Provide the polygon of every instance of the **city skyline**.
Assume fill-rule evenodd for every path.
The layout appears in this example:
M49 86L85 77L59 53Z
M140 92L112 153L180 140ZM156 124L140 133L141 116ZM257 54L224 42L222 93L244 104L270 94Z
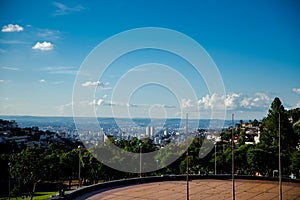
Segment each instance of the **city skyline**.
M187 108L189 112L200 109L200 118L210 118L209 110L226 104L228 120L234 112L237 119L261 119L266 116L270 105L275 97L279 97L287 109L300 107L300 54L299 2L293 1L243 1L222 2L216 1L205 2L201 1L175 2L161 1L53 1L1 1L0 64L0 115L66 116L72 116L72 99L73 87L77 73L85 59L98 44L119 33L132 29L144 27L162 27L180 32L195 40L204 48L216 65L223 80L226 94L209 93L204 78L195 76L188 63L168 53L154 50L148 50L130 53L114 62L103 79L87 79L80 84L88 90L96 90L95 98L86 103L96 109L98 117L110 117L112 107L125 107L131 110L132 117L157 117L165 115L169 118L180 117L180 108ZM197 101L187 98L177 99L169 89L158 85L143 85L133 93L129 102L113 102L112 98L114 89L123 74L134 71L138 72L151 73L152 66L136 67L140 64L155 63L167 64L189 79L190 83L196 93ZM164 79L164 73L156 79ZM118 117L126 116L118 112Z

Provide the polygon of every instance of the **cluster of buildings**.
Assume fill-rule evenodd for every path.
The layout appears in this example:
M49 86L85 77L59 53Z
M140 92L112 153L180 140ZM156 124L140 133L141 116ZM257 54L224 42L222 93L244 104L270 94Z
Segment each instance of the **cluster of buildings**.
M91 130L88 126L83 130L78 131L74 126L68 125L68 130L62 131L62 127L55 128L54 126L49 127L51 131L47 130L41 130L36 126L29 128L19 128L17 123L13 120L8 121L0 119L0 143L12 143L18 146L32 146L37 145L45 148L52 143L58 143L65 144L66 142L73 143L80 141L87 145L96 146L101 142L105 142L108 137L112 137L116 140L130 140L135 137L141 139L149 138L158 147L163 147L169 143L180 144L184 142L186 138L185 127L179 127L178 124L169 124L165 126L160 125L156 126L153 125L149 126L136 126L128 124L120 128L115 124L111 123L107 123L99 129L95 130ZM253 126L253 123L243 123L238 124L239 130L244 132L245 144L255 144L259 143L260 132L258 126ZM190 132L189 135L193 135L195 137L201 137L205 136L207 139L217 142L222 142L220 135L220 130L197 129ZM237 143L242 134L238 134L233 142Z
M71 143L69 142L74 143L79 140L78 136L75 135L70 133L61 132L43 131L38 128L40 127L22 128L18 127L18 125L16 121L12 120L9 121L0 119L0 144L10 144L17 147L22 148L22 147L39 146L46 148L52 143L62 144Z
M244 131L245 133L245 144L255 144L259 143L260 139L259 141L260 135L260 131L259 126L254 126L253 123L241 123L240 126L241 131Z

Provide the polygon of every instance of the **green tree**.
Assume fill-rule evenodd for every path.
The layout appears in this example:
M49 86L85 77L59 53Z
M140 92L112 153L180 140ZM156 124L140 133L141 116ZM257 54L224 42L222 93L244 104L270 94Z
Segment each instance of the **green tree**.
M300 175L300 151L296 151L292 154L291 161L291 168L292 172L296 174L296 177L299 177Z
M19 152L21 153L14 154L12 157L12 168L11 173L13 178L18 179L19 179L22 184L26 189L30 197L30 199L32 199L34 195L37 183L41 181L45 178L46 174L45 173L46 164L44 161L44 154L43 150L39 147L29 147Z
M78 164L79 160L78 151L77 149L75 150L69 151L61 154L60 156L59 167L60 165L60 170L63 180L68 180L69 182L69 189L71 188L71 184L73 179L77 179L78 177Z
M252 123L252 125L258 127L259 125L259 123L257 119L254 119Z
M82 171L81 175L86 184L95 183L97 183L100 178L102 166L102 162L101 164L87 149L82 149L81 156L81 167L82 165L81 171Z
M245 172L246 174L248 166L247 157L247 152L250 147L249 145L245 145L245 144L241 146L237 149L236 149L234 153L235 157L235 164L236 168L240 170L240 173L244 174Z
M291 124L288 118L287 112L278 97L276 97L272 103L267 117L263 119L263 128L262 130L260 139L261 143L265 144L268 146L278 146L278 142L279 124L280 124L281 139L281 145L282 149L294 151L298 141L298 136L295 134ZM279 122L279 117L280 119L280 123Z
M270 175L272 172L274 165L274 161L275 159L273 153L265 149L257 148L249 148L247 152L247 160L249 167L249 172L251 175L255 175L256 173L257 172L262 175Z

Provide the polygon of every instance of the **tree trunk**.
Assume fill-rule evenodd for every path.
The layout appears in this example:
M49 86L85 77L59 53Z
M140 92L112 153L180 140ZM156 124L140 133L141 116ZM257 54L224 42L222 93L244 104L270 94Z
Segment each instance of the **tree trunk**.
M69 190L71 190L71 185L72 181L73 180L69 179L69 186L68 184Z

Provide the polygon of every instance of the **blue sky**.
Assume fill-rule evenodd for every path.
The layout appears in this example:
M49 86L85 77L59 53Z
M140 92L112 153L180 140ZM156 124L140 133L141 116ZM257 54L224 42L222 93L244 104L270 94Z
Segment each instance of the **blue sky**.
M194 39L204 48L214 61L222 77L227 95L209 93L202 78L196 77L190 67L183 61L165 52L153 51L136 52L123 57L116 61L104 77L99 80L87 80L81 84L84 88L98 87L94 99L88 104L95 107L98 116L109 116L113 106L127 106L135 117L159 116L167 113L168 117L177 117L181 107L185 107L191 110L200 109L202 118L210 118L209 111L212 107L217 108L219 103L227 106L228 119L233 112L238 119L260 119L265 116L274 97L278 96L286 108L300 107L300 3L296 1L152 1L141 1L137 0L123 1L24 1L2 0L0 8L0 115L9 115L72 116L72 95L76 74L84 60L97 45L113 35L131 29L143 27L159 27L171 29L182 33ZM112 102L113 90L121 76L136 65L151 62L163 63L172 66L190 80L192 87L196 90L197 100L176 98L168 89L155 85L145 86L134 92L129 102Z

